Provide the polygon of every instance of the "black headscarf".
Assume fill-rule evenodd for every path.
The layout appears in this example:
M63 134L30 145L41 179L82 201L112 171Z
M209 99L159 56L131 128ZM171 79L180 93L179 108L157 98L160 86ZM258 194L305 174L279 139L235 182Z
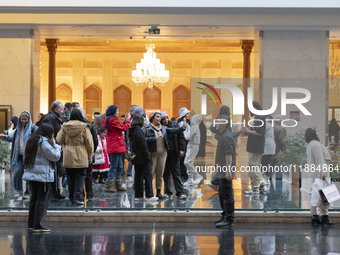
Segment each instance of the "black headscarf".
M13 124L14 126L14 128L15 130L19 119L17 116L13 116L11 120L11 121Z
M78 109L73 109L70 116L70 120L77 120L83 122L84 122L84 119L82 114L80 110Z
M230 115L230 108L228 106L224 105L222 105L219 111L219 115Z
M305 141L308 143L314 140L319 141L320 141L318 137L314 128L308 128L305 133Z

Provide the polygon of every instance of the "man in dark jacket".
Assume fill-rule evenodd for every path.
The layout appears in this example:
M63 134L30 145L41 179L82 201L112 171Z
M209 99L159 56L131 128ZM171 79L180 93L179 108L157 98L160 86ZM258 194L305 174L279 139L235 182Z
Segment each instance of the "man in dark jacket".
M54 101L51 105L49 113L42 117L42 123L47 123L53 126L54 130L54 137L56 138L57 135L60 130L63 123L61 116L64 110L63 104L62 103L58 101ZM66 197L62 195L61 196L61 192L59 188L59 178L62 174L62 156L59 161L55 163L57 164L56 165L54 182L52 185L52 195L57 199L63 199Z
M47 123L53 126L54 130L54 134L55 138L60 130L63 123L61 116L64 110L63 104L62 103L58 101L54 101L51 105L49 113L42 117L42 123Z
M232 181L236 167L236 160L235 143L232 134L228 128L230 124L230 117L227 115L220 115L217 119L223 119L229 121L226 123L222 123L215 125L220 134L216 151L215 163L216 175L219 181L219 198L222 211L223 210L221 218L215 222L216 227L234 227L234 193Z
M163 173L164 183L164 197L169 197L172 195L171 188L171 181L170 174L172 175L177 197L180 199L186 199L186 195L184 193L183 185L181 181L180 167L180 163L179 158L184 154L185 148L185 140L183 132L176 133L172 133L168 132L168 145L167 156L164 174ZM168 116L165 112L161 112L161 124L170 128L179 128L178 123L168 120Z

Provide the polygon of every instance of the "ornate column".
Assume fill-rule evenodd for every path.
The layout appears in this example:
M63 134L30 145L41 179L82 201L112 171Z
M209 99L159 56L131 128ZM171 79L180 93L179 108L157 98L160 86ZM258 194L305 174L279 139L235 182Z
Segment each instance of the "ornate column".
M46 39L46 44L49 54L49 74L48 85L49 83L48 90L48 106L49 108L52 103L52 102L56 100L56 74L55 59L56 51L58 44L59 39Z
M248 97L247 94L247 90L250 84L250 66L251 68L250 58L251 52L254 45L254 41L252 40L242 40L241 43L243 54L243 85L244 103L244 108L245 112L244 117L246 124L249 120L249 110L247 104Z

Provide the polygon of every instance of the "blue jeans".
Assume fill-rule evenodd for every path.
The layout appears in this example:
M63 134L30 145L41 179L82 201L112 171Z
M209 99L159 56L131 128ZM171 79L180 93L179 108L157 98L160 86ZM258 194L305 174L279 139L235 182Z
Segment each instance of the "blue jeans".
M17 160L17 164L13 167L13 175L14 187L15 191L20 193L21 194L23 189L22 184L22 178L24 171L23 160L23 156L21 155L19 155Z
M107 180L113 180L114 176L116 177L116 180L119 180L123 171L123 165L122 154L125 154L123 153L118 153L114 154L109 154L110 168L110 169L107 176Z

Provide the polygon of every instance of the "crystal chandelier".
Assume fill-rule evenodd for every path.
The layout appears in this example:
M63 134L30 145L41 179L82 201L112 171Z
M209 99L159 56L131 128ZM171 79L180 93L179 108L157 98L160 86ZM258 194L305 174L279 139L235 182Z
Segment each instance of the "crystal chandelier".
M161 63L159 59L156 58L156 54L154 51L155 45L150 43L146 47L146 52L143 59L141 59L141 63L136 63L136 70L132 71L132 81L138 84L141 83L147 84L148 88L152 88L154 84L163 84L169 81L169 71L165 69L165 65Z

